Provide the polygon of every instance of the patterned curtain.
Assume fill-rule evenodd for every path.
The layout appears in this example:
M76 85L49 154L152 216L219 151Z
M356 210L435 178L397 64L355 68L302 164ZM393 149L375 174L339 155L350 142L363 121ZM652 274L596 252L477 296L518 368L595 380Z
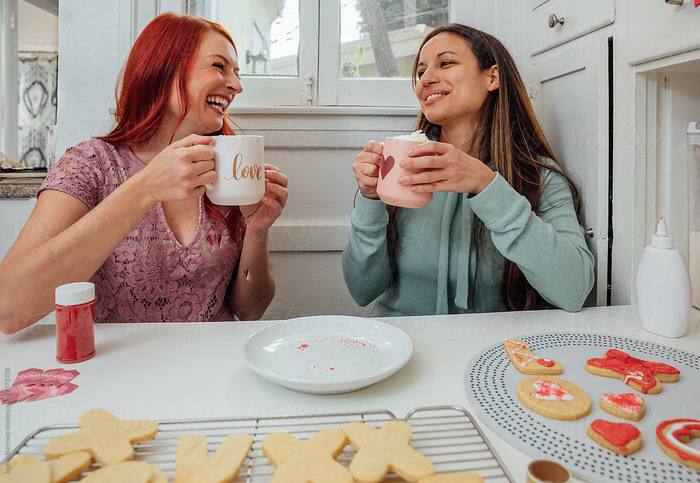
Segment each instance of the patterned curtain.
M47 167L47 154L48 126L56 124L57 103L58 56L44 54L40 56L23 56L19 58L18 76L19 80L18 137L20 162L28 167Z

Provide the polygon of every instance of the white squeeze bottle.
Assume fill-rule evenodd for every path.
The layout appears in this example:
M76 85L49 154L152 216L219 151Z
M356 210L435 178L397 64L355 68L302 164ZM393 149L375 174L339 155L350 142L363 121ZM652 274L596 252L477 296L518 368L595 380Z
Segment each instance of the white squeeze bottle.
M636 292L639 315L644 329L650 332L667 337L680 337L686 332L691 310L691 286L689 274L678 249L673 248L673 239L668 233L667 226L662 216L657 226L656 234L652 238L651 245L646 246L639 263L636 279Z

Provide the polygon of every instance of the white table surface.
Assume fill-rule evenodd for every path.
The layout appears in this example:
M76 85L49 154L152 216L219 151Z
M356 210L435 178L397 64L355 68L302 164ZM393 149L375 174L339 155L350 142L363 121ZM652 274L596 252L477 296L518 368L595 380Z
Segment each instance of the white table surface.
M50 369L60 367L79 370L80 375L72 381L80 387L71 394L39 401L0 406L3 416L0 432L6 455L33 431L44 426L59 423L76 423L83 412L96 408L107 409L121 419L182 419L208 417L258 417L305 415L387 409L398 417L419 406L452 405L464 407L479 421L475 408L470 407L463 385L464 371L471 358L483 349L504 339L551 332L574 332L608 334L654 342L697 354L700 350L700 316L694 311L689 329L684 337L673 339L656 336L642 329L634 306L586 308L575 315L559 310L530 312L391 318L380 319L403 329L414 341L414 356L402 369L387 379L362 390L339 395L315 395L296 392L264 380L249 369L241 356L249 334L275 321L171 324L101 324L96 326L96 356L87 361L71 365L58 363L55 358L55 325L35 325L11 336L0 336L0 367L4 368L4 386L10 386L19 371L31 368ZM526 467L532 459L496 435L482 422L480 427L516 481L525 481Z

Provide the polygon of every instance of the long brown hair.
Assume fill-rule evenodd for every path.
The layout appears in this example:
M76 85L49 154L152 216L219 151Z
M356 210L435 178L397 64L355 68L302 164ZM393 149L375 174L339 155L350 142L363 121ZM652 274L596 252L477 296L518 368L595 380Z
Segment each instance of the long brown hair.
M572 192L577 213L580 205L580 196L576 187L558 162L537 120L520 74L510 54L500 41L489 34L461 24L453 23L435 28L424 38L413 65L412 80L414 88L418 81L417 71L420 52L425 44L436 35L445 32L456 34L465 40L476 57L478 68L483 71L497 64L499 73L499 88L489 93L481 108L479 123L472 138L477 143L476 152L485 154L484 162L489 163L517 192L526 197L536 215L540 213L539 204L542 188L541 169L551 169L565 178ZM547 303L529 283L515 263L506 258L503 276L503 300L507 310L527 310L547 307ZM441 140L441 126L430 123L421 111L418 117L416 129L422 129L431 140ZM396 238L396 209L390 209L389 237L394 248L398 248ZM478 255L482 249L483 223L477 219L474 227L477 244L477 271L478 267ZM552 164L542 163L540 157L552 159Z
M134 143L145 142L155 134L164 116L171 85L177 81L181 110L175 129L183 122L190 108L186 88L186 78L196 59L202 37L208 32L213 31L222 35L236 48L230 34L219 24L199 17L168 12L155 17L144 29L136 40L121 73L115 92L116 102L115 116L117 123L110 133L97 139L113 143L130 142ZM240 235L234 228L241 218L240 209L234 208L226 217L205 195L204 202L205 210L215 219L224 224L234 239ZM232 121L225 115L222 128L210 135L233 135Z

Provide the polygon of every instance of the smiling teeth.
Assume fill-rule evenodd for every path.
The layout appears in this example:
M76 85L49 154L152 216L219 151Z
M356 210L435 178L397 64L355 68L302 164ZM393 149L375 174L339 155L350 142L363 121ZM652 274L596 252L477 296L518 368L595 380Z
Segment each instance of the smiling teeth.
M435 98L445 96L445 94L432 94L426 98L426 101L428 101Z
M206 99L207 103L215 105L216 107L220 107L222 110L228 105L229 101L225 97L215 96L208 96Z

